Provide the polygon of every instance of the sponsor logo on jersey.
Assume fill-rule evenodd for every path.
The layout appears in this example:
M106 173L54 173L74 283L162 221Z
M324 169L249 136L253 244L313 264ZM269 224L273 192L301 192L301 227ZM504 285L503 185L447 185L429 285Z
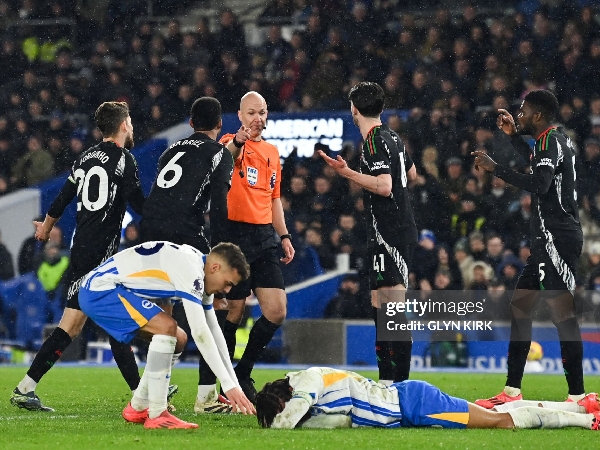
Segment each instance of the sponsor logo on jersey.
M142 307L145 309L151 309L154 305L154 303L149 300L143 300L142 303Z
M554 166L553 162L551 158L542 158L538 163L536 167L544 166L548 166L554 168Z
M376 161L372 163L371 170L388 169L389 169L389 165L382 161Z
M247 176L248 182L250 186L255 186L257 182L259 173L258 169L249 166L248 168L247 166Z

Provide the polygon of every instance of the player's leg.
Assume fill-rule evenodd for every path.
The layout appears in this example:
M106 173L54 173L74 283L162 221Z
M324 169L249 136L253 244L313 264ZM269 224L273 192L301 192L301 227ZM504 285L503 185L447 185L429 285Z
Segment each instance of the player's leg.
M235 368L235 371L243 391L251 402L255 401L256 391L251 376L254 365L264 349L272 339L274 335L284 321L287 313L287 300L284 288L283 276L279 264L279 258L276 247L263 251L259 257L250 264L251 270L251 287L258 300L262 314L254 324L250 332L248 342L243 354Z
M531 313L534 309L538 300L539 288L538 270L532 257L530 257L519 279L510 304L511 322L511 328L507 362L507 379L503 391L494 397L476 400L476 404L485 408L490 409L498 405L508 402L522 399L521 386L527 356L531 344L532 322Z
M394 258L385 245L381 244L369 251L369 259L372 264L370 268L370 285L372 292L371 298L376 329L376 341L375 348L379 371L379 380L385 384L403 381L409 378L412 346L412 333L408 330L394 332L394 340L386 340L381 338L377 330L377 314L383 304L390 302L404 302L409 272L409 263L412 258L412 246L408 246L401 252L393 250ZM406 314L402 312L395 317L395 321L399 323L409 323Z
M73 338L77 336L81 331L86 321L87 317L81 310L72 308L67 306L64 311L59 325L55 328L51 334L44 342L35 357L26 375L14 390L10 399L11 403L15 406L33 411L42 411L51 412L55 410L43 405L39 397L35 394L35 390L42 377L49 371L62 355L62 354L71 343Z
M544 277L539 276L545 289L544 298L549 308L552 320L557 329L560 343L563 366L568 386L570 400L577 401L584 397L583 358L583 346L580 329L575 313L574 298L572 294L575 289L575 275L577 271L579 258L581 254L582 242L574 239L566 239L562 238L549 243L550 250L546 250L540 269L540 276L544 271Z
M600 405L597 393L590 393L580 400L576 402L574 401L565 401L561 402L551 401L535 401L519 400L499 405L493 408L494 411L501 412L506 412L518 408L528 406L564 411L579 413L592 413L600 411Z

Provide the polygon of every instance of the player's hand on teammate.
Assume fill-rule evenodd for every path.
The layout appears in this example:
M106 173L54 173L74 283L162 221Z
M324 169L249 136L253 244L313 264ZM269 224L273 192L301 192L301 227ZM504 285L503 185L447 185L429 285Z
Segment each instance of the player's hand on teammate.
M243 124L236 133L235 138L236 141L241 144L245 143L247 140L251 138L250 132L250 128L246 127Z
M35 239L39 241L44 242L48 241L49 239L50 230L46 230L46 229L43 222L35 221L33 221L33 223L36 228L35 235L34 234Z
M234 412L238 412L247 415L256 415L256 411L254 406L248 399L241 389L236 387L225 392L226 397L230 402Z
M285 264L289 264L293 259L295 254L295 250L290 240L291 239L283 239L281 243L285 256L279 260Z
M499 114L497 120L497 124L498 128L506 134L510 136L517 133L516 125L513 117L507 110L503 109L498 109Z
M335 169L337 173L343 176L346 172L350 170L346 161L342 157L338 155L336 159L334 159L325 154L322 150L318 150L320 156L325 160L327 164Z
M490 172L494 171L497 164L488 154L482 151L475 151L470 154L475 157L474 163L476 170L482 169Z

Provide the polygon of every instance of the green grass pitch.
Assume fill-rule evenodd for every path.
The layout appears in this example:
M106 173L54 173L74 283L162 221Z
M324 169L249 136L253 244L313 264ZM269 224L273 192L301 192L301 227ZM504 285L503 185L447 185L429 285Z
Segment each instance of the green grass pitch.
M4 450L13 449L166 449L260 449L330 449L335 450L358 449L494 449L589 449L599 447L600 435L588 430L577 429L549 430L515 430L370 429L326 430L264 430L259 428L254 417L213 415L197 415L193 413L193 404L197 388L197 370L176 367L173 372L173 382L179 384L180 390L174 401L178 416L185 420L199 423L200 428L196 430L144 430L142 426L125 423L119 414L131 396L116 367L67 367L59 365L47 374L37 390L44 403L55 408L55 413L30 412L13 407L9 402L10 393L26 371L25 367L0 366L0 448ZM422 373L413 372L410 377L431 382L449 394L471 400L496 394L503 385L504 375L494 374ZM563 401L566 396L566 383L563 376L549 375L526 375L523 388L526 398ZM253 373L258 389L266 382L284 376L284 370L257 370ZM597 391L600 377L588 375L586 382L588 391ZM375 377L373 372L363 372L365 376Z

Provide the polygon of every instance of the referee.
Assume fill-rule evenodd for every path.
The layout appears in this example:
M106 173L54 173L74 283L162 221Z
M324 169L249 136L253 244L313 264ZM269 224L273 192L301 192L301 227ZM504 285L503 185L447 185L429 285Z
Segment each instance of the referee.
M295 252L285 224L282 204L280 198L281 168L278 148L262 140L262 132L266 125L268 111L265 99L258 92L251 91L242 96L238 116L242 125L235 135L229 134L222 137L220 141L230 150L235 161L231 188L228 195L228 223L227 240L240 246L250 265L250 278L234 287L227 295L229 312L224 324L224 334L231 355L235 348L235 334L242 319L246 299L253 290L263 313L252 328L245 351L235 369L240 385L249 400L255 401L256 391L250 377L254 364L286 317L286 298L282 273L279 265L280 261L286 264L292 261ZM280 259L275 231L279 236L285 256ZM204 400L198 397L196 404Z

